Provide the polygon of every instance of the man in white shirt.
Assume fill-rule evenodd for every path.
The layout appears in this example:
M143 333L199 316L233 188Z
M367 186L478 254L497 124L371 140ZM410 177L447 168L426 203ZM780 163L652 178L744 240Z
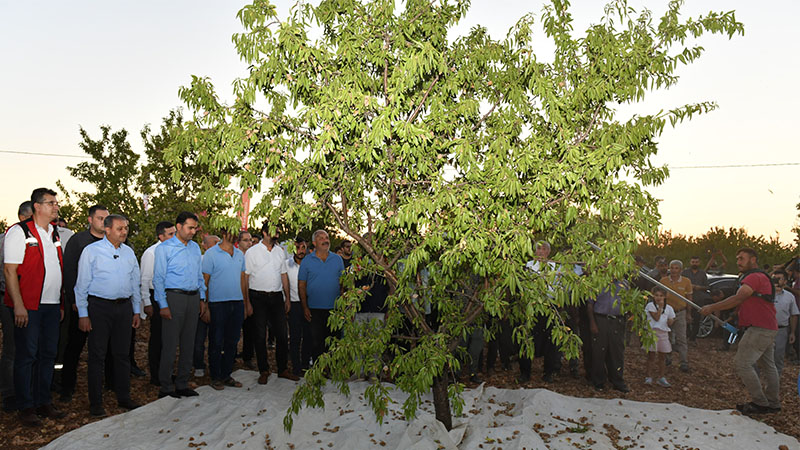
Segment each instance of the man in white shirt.
M561 368L561 354L557 345L552 342L551 329L547 324L545 317L539 316L533 329L535 344L538 353L540 348L543 355L544 361L543 367L544 371L543 376L543 380L549 383L554 381L554 377L558 374ZM538 241L535 247L535 259L530 261L526 264L526 268L539 275L546 271L553 271L557 270L556 264L548 259L551 252L551 245L546 241ZM530 380L531 372L531 360L520 356L520 382L526 382ZM554 291L554 286L550 285L547 290Z
M788 276L784 270L780 269L772 272L772 281L775 288L775 299L776 317L778 325L778 331L775 340L774 358L777 371L779 376L782 372L787 346L793 344L795 340L795 332L800 312L796 303L795 296L785 288L787 282Z
M160 243L172 238L176 232L175 224L168 221L161 221L156 226L157 242L146 249L141 258L141 282L140 286L144 312L150 319L150 336L148 344L148 362L150 373L150 384L160 386L158 375L159 371L162 343L162 327L159 304L153 300L153 274L156 248Z
M291 307L285 252L269 234L269 225L266 221L262 227L262 241L252 246L245 254L246 272L248 276L249 296L253 311L253 321L255 333L255 346L258 369L260 373L258 384L267 384L270 372L266 342L267 323L276 340L276 357L278 377L297 380L297 376L288 371L288 342L286 326L286 316Z
M31 218L11 227L6 234L4 245L4 272L6 283L5 305L13 309L14 315L15 351L14 370L15 396L19 413L19 421L23 426L40 427L42 423L37 415L55 419L64 417L64 413L53 407L50 390L58 344L59 324L63 316L62 303L62 251L58 233L53 222L58 216L59 205L56 199L56 192L46 188L38 188L31 193L31 200L34 212Z
M311 355L311 332L310 323L305 320L298 292L298 274L301 262L306 255L307 243L304 238L298 236L295 240L295 254L286 260L287 272L290 288L291 306L288 319L289 327L289 350L293 374L299 376L309 367Z

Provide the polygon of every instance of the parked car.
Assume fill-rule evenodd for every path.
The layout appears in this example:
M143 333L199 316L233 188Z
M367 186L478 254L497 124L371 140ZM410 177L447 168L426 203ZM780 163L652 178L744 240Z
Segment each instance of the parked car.
M708 275L708 282L709 288L707 292L709 299L715 291L721 291L723 295L723 299L728 297L734 294L738 287L738 276L725 274L723 275ZM702 319L698 328L697 337L702 338L709 337L718 326L710 316ZM730 315L731 311L723 311L720 315L721 320L726 320Z

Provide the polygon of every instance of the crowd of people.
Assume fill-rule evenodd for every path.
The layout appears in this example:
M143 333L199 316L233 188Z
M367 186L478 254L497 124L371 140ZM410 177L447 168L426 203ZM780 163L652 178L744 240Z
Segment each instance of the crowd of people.
M190 380L208 374L212 389L241 388L243 384L232 377L236 356L242 359L243 367L259 371L258 384L267 384L273 371L268 350L274 348L275 376L296 381L325 350L325 340L332 334L327 320L341 291L340 277L351 263L353 244L345 240L334 250L327 232L317 229L309 241L297 236L291 256L265 221L258 236L243 230L237 234L221 229L218 236L204 232L200 244L194 241L201 224L195 213L181 212L174 221L159 221L154 230L155 242L143 252L140 261L128 244L129 220L101 205L89 207L87 228L74 234L58 218L59 205L54 190L39 188L18 208L19 221L0 236L2 316L3 341L0 362L0 391L5 411L17 411L21 425L41 426L41 417L60 419L65 414L54 406L51 391L55 385L61 403L70 403L75 395L80 357L88 340L87 370L89 414L104 417L103 387L114 391L118 406L130 410L140 406L130 396L130 377L149 375L151 384L159 388L159 397L197 397ZM759 270L757 255L752 249L742 249L736 255L742 281L734 294L728 297L710 290L706 271L725 267L724 256L715 254L703 270L699 256L691 258L687 269L680 260L658 257L651 271L638 259L645 275L633 280L617 280L583 305L565 310L571 328L579 331L583 343L582 356L585 379L596 389L612 388L623 393L630 391L624 375L625 346L629 344L629 318L621 308L621 292L635 287L650 295L645 311L656 341L647 347L647 375L643 383L670 387L666 372L675 352L680 371L689 372L688 342L696 334L701 317L736 308L739 313L730 317L742 331L735 360L736 369L751 396L751 401L737 406L745 414L759 414L780 411L778 381L788 348L800 357L797 321L800 278L797 265L773 267L769 273ZM490 325L497 331L487 343L483 329L473 330L462 342L462 375L472 382L479 382L484 361L489 374L499 361L503 370L511 370L511 360L519 352L511 338L514 324L498 319ZM571 376L580 377L579 358L564 359L546 320L536 320L533 336L537 356L543 356L543 382L553 382L566 362ZM383 277L373 275L356 283L369 291L355 320L383 321L389 288ZM566 270L550 260L551 245L543 241L536 244L535 258L525 266L534 274ZM146 373L135 360L136 330L144 323L150 324ZM532 361L522 355L518 359L520 384L531 380ZM54 381L54 366L62 363L59 379ZM583 267L574 266L575 274L582 275Z

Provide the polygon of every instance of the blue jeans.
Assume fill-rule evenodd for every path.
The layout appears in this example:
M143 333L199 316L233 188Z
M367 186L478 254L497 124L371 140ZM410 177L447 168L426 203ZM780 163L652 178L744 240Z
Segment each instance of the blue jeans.
M201 369L206 370L205 357L205 350L206 352L205 344L208 334L208 327L210 326L198 318L193 352L193 363L192 365L195 370Z
M14 363L14 381L17 405L20 410L47 405L52 403L50 391L58 345L60 316L60 305L40 305L38 310L28 310L28 323L26 327L14 327L14 334L16 351Z
M209 365L211 379L223 381L230 377L233 367L241 329L244 318L244 301L224 301L222 302L209 302L210 313L209 336Z

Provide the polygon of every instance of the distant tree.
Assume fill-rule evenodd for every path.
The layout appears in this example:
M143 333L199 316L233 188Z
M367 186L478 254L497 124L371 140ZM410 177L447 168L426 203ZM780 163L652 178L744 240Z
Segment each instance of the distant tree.
M5 232L8 226L7 220L5 218L1 218L3 219L0 219L0 232Z
M238 194L244 188L263 195L252 211L276 226L307 229L314 219L327 215L365 252L344 280L346 289L328 323L344 337L330 340L330 350L316 361L295 393L284 424L291 429L293 415L303 406L321 406L325 372L345 394L351 374L381 372L385 362L374 355L389 355L387 365L396 387L409 395L403 406L406 419L414 418L422 396L432 390L437 419L450 429L451 410L460 413L462 384L447 384L446 373L460 366L454 352L462 338L494 317L511 319L522 354L533 357L532 330L538 320L552 325L552 339L570 355L576 354L580 341L564 323L561 308L578 304L631 272L638 237L654 237L658 224L657 203L641 186L661 183L667 172L649 162L662 129L715 108L711 101L682 106L669 111L618 119L614 105L640 102L648 92L676 84L676 67L692 63L704 50L686 42L705 33L738 34L744 29L731 13L712 13L694 20L680 17L681 1L672 1L663 17L655 19L650 11L634 12L623 0L608 4L605 16L581 34L575 33L568 1L552 0L540 15L544 35L535 37L553 43L556 52L545 57L533 54L534 16L523 16L501 41L492 39L484 27L474 27L467 36L448 38L450 30L466 15L470 2L322 0L317 6L299 1L284 20L268 0L256 0L237 14L246 31L233 37L239 56L250 66L248 75L234 82L235 102L223 104L209 79L194 77L191 86L179 91L194 115L170 148L180 159L192 151L209 164L209 183L202 184L201 201L242 210ZM365 293L352 287L355 276L381 273L391 286L386 325L378 330L352 321ZM579 278L569 270L535 277L524 269L538 239L548 239L559 250L552 256L559 264L589 263L591 275ZM389 388L377 379L365 393L379 421L386 415ZM644 302L631 294L622 303L639 318ZM231 217L211 216L212 224L233 224ZM586 239L599 241L602 252L592 252ZM428 306L438 315L433 323L425 319ZM624 173L636 180L635 184L619 180Z

